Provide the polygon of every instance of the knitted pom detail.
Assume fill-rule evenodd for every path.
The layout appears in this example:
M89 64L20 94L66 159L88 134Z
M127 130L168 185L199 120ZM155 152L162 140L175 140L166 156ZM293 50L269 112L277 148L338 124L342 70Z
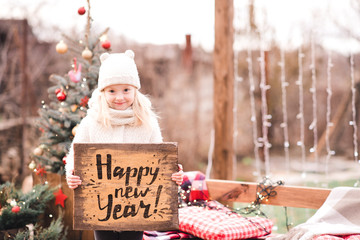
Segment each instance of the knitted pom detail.
M106 52L100 55L100 60L102 64L110 55L110 54Z
M125 53L125 55L132 59L134 59L135 55L135 53L131 50L126 50Z

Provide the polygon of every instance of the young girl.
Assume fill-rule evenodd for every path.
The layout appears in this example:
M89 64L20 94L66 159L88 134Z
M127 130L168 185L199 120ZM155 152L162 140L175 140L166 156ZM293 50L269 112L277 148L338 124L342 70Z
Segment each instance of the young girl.
M72 143L162 143L162 137L156 114L151 109L151 103L149 99L138 91L140 88L140 81L136 65L134 61L134 52L128 49L125 53L115 53L113 54L105 53L100 56L101 66L99 71L98 88L95 89L89 102L89 109L86 116L81 122ZM95 240L104 239L125 239L142 240L143 236L143 232L122 231L124 232L106 231L94 231ZM81 180L79 176L73 175L74 171L74 154L72 145L67 157L66 172L67 183L70 189L74 189L81 185ZM182 165L179 165L179 172L172 174L172 180L180 185L183 179Z

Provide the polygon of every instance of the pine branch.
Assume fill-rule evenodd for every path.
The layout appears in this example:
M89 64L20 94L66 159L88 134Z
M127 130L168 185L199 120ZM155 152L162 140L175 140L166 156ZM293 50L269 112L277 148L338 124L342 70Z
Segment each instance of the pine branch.
M23 194L20 190L16 190L13 184L9 183L6 183L0 186L1 192L1 199L8 199L3 202L1 202L2 212L0 216L0 230L4 230L16 228L20 228L24 227L28 224L34 224L38 221L38 216L43 213L46 206L48 202L54 198L53 191L54 193L54 189L49 189L48 185L35 185L30 193ZM16 203L21 209L17 212L12 212L13 206L6 201L10 199L16 201Z
M34 230L34 235L32 239L35 240L66 240L67 234L67 228L64 228L64 226L62 222L62 218L61 216L57 219L52 221L49 227L48 228L44 228L42 227L38 224L35 225ZM18 232L14 238L14 240L19 240L30 239L30 230L28 229L29 230Z

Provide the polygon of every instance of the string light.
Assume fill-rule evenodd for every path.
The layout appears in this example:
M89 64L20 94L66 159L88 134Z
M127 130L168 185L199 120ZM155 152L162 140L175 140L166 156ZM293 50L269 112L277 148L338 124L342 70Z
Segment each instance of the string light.
M281 83L282 101L282 105L283 121L280 126L281 127L283 128L284 134L284 149L285 157L286 169L288 173L290 168L289 149L289 144L288 127L288 123L287 104L287 100L286 87L290 85L289 84L286 80L285 75L285 55L283 47L281 50L281 61L279 65L281 69Z
M356 90L355 85L354 66L354 60L352 52L350 55L350 65L351 77L351 81L352 101L352 121L349 123L352 127L353 125L353 135L354 155L354 161L360 163L358 160L358 144L357 133L356 114Z
M333 125L331 122L331 99L332 95L331 78L331 68L333 68L331 51L329 51L328 56L327 75L327 102L326 123L326 137L325 135L327 153L325 165L325 170L326 178L328 175L328 167L329 161L332 155L334 155L334 151L331 150L330 145L330 129Z
M256 111L255 102L255 96L254 91L255 93L255 87L253 74L252 59L252 51L248 48L247 52L248 56L247 59L248 65L249 83L249 93L250 97L251 113L252 131L254 147L254 151L256 170L256 174L257 176L261 176L261 162L259 154L259 147L262 146L260 142L259 144L258 138L257 125Z
M43 110L44 109L46 109L45 101L43 100L41 102Z
M233 166L232 170L233 172L233 176L236 177L237 175L237 164L236 157L238 129L238 125L237 124L238 120L237 119L238 99L238 89L239 83L243 81L243 79L239 76L238 69L239 68L238 63L238 51L235 50L234 53L234 90L233 88L234 93L234 97L233 114L234 129L233 138L233 142L234 150L235 154L233 154ZM237 38L238 34L235 34L234 39L235 37L235 43L237 42Z
M314 153L315 161L317 165L317 170L319 170L318 167L318 152L317 148L318 142L317 119L317 89L316 84L317 86L316 70L315 51L315 47L314 34L313 32L311 39L311 65L310 65L312 80L312 87L310 88L310 92L312 93L313 113L313 120L309 127L310 130L313 130L314 144L314 145L310 150L310 152Z
M302 177L305 178L306 176L306 153L304 141L305 141L304 133L305 133L304 109L303 85L303 66L302 62L304 57L304 55L302 52L301 45L298 52L298 59L299 73L298 80L296 83L299 87L299 112L297 115L297 119L301 120L300 121L300 141L297 142L297 145L302 148L301 149L302 169L303 167Z
M285 211L285 215L286 223L285 222L286 226L288 232L289 231L291 226L295 225L291 222L289 224L288 209L285 205L284 207Z
M236 156L237 148L238 126L238 113L237 115L238 109L238 89L239 83L243 82L243 78L241 77L240 77L238 69L239 69L239 61L238 63L239 55L239 51L235 50L234 51L234 90L233 88L234 94L233 118L234 126L233 142L234 150L235 154L233 154L233 166L232 170L233 172L233 176L236 177L237 173L237 161ZM242 15L238 14L240 9L239 7L235 7L234 21L234 25L241 22L241 16ZM234 44L237 44L242 36L239 33L239 31L235 31L234 38ZM233 47L236 48L236 46Z
M268 129L271 125L271 123L267 120L271 119L271 117L268 113L268 108L267 104L266 91L270 89L270 86L266 84L265 60L264 42L260 33L261 50L260 51L260 58L258 59L260 63L261 75L260 80L261 98L261 102L262 124L262 139L264 156L265 166L265 172L266 176L269 176L270 172L269 149L271 145L268 140Z
M284 182L280 180L275 183L270 180L270 178L266 177L259 183L258 182L256 193L256 199L251 204L244 208L239 209L237 212L248 215L254 213L259 216L262 216L267 217L264 212L262 212L260 208L263 201L268 202L270 198L274 197L278 194L276 193L275 188L279 186L284 185Z

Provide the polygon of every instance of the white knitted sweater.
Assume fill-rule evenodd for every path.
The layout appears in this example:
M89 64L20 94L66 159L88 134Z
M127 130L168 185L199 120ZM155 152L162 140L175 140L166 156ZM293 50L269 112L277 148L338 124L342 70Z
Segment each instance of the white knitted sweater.
M152 116L150 123L151 129L144 125L137 126L133 126L128 124L114 125L111 127L106 127L102 124L91 114L87 114L87 116L83 119L78 127L69 152L68 156L67 156L65 168L67 176L71 174L74 167L74 158L73 143L158 143L162 142L162 137L160 128L157 119L155 115ZM122 111L120 110L112 110L115 111Z

